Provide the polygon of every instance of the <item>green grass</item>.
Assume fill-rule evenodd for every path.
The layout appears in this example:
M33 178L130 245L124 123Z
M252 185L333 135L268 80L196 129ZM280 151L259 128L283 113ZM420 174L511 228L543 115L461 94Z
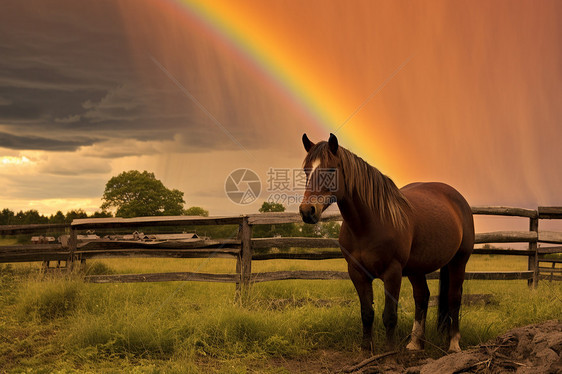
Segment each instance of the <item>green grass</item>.
M6 246L19 244L17 238L12 238L0 237L0 246Z
M242 373L254 370L279 374L283 369L268 365L269 360L281 358L285 360L313 357L317 352L333 350L358 355L361 332L358 300L351 282L346 280L318 281L281 281L255 284L244 303L235 298L234 285L196 282L175 282L135 284L84 284L79 277L57 274L39 275L37 265L20 264L0 267L0 372L75 372L202 373L211 372ZM562 300L562 283L541 281L538 290L529 290L526 281L466 281L464 287L465 294L485 293L493 295L494 303L463 306L461 326L463 347L484 342L513 327L560 317L560 307ZM87 269L92 274L182 271L215 272L234 272L234 261L221 259L107 259L89 263ZM253 271L298 270L346 270L345 260L305 261L276 260L253 262ZM526 270L526 258L499 256L474 256L469 263L469 270ZM409 282L405 280L402 288L399 313L398 338L406 343L413 319L413 302ZM382 324L383 296L382 282L377 280L374 287L376 316L374 329L376 349L384 349L384 328ZM431 343L427 348L430 354L439 355L445 342L435 329L436 310L433 306L429 311L427 336ZM431 292L437 294L438 281L429 281Z

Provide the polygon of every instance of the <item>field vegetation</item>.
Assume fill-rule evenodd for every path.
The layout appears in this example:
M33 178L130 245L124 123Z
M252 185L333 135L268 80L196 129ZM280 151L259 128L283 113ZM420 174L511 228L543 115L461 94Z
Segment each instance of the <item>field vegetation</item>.
M281 373L295 371L294 361L301 363L300 368L341 353L350 361L361 359L359 344L361 333L358 298L349 280L284 281L255 284L246 297L236 297L234 285L216 283L180 282L120 284L85 284L81 275L54 271L42 275L37 264L7 264L0 267L0 372L72 372L205 373L210 372L233 373L258 372ZM464 289L467 294L492 294L492 302L463 306L461 326L463 347L482 343L513 327L560 317L562 285L558 282L541 281L538 290L529 290L526 281L466 281ZM108 259L88 262L86 272L92 274L164 272L171 271L234 272L234 261L225 259ZM253 271L298 270L346 270L345 260L306 261L253 261ZM469 264L469 270L526 270L526 257L489 256L473 256ZM413 302L409 282L404 279L400 302L398 335L402 345L406 344L413 320ZM382 282L375 281L375 341L378 352L384 349L384 330L381 319L383 304ZM433 356L441 356L444 342L435 329L435 306L429 311L427 352ZM437 294L437 281L429 281L432 294ZM315 372L321 369L321 365L309 370Z

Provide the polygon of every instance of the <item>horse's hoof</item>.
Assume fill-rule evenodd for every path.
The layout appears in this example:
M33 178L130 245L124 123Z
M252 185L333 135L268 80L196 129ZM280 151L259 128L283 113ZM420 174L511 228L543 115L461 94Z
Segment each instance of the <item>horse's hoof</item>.
M451 342L450 346L448 350L448 352L449 354L454 353L458 353L462 351L458 343L459 342Z
M451 338L450 343L448 353L456 353L461 352L461 349L459 343L460 339L460 335L461 334L457 333Z
M406 347L407 350L413 352L419 351L423 351L424 349L423 345L418 342L410 341L410 342Z

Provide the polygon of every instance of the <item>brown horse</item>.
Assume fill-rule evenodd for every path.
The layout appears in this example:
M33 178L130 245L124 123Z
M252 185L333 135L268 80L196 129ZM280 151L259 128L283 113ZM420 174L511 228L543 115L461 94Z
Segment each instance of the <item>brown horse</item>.
M372 281L378 277L384 282L385 298L383 321L389 346L394 345L394 332L397 322L397 304L403 275L407 276L412 284L415 303L415 318L408 350L421 350L424 346L425 323L429 297L426 274L440 269L440 292L438 306L438 328L448 331L449 351L460 352L459 312L466 264L473 250L474 238L474 226L471 208L461 194L448 185L440 183L412 183L399 190L392 180L351 152L338 145L337 138L331 133L329 140L313 144L304 133L302 141L308 153L303 163L307 177L307 187L299 210L304 222L313 224L318 222L323 211L333 202L337 202L343 219L339 239L340 247L347 262L349 275L359 295L363 328L362 350L372 350L372 327L374 318Z

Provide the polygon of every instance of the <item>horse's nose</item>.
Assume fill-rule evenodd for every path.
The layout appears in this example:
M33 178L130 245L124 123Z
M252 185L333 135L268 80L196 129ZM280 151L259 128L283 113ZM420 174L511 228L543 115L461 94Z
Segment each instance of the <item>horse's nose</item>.
M302 219L305 223L314 224L317 222L315 215L316 210L314 206L310 205L311 206L305 206L301 205L299 208L299 212L301 216Z
M310 214L312 217L315 213L315 207L312 205L310 208Z

